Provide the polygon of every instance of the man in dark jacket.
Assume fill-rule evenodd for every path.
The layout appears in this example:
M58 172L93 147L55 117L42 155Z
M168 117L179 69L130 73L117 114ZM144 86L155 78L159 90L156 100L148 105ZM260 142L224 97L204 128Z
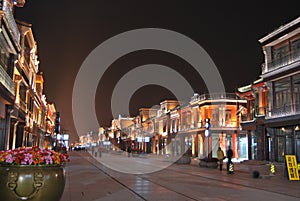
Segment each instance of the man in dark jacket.
M226 155L228 159L227 166L227 170L229 173L229 165L233 162L231 160L233 156L233 152L230 146L227 151Z

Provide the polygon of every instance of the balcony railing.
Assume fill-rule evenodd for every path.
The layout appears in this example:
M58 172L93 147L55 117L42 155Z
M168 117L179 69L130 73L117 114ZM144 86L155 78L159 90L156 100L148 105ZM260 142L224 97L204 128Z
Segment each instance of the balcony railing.
M208 94L204 94L196 96L193 96L191 99L191 101L195 101L212 100L223 99L238 100L239 98L236 94L232 93L210 93Z
M15 85L13 80L12 79L7 73L1 65L0 66L0 83L5 87L6 87L9 92L13 95L15 95Z
M300 51L293 51L295 52L291 52L278 59L276 59L266 64L262 64L262 74L281 68L285 66L293 63L297 61L300 61Z
M236 121L231 120L229 121L210 121L210 124L212 129L215 128L233 128L238 127L238 122ZM186 131L198 129L202 128L206 128L204 126L204 124L197 124L200 126L196 127L192 126L192 124L181 124L183 125L179 126L179 131Z
M283 106L279 107L275 107L268 111L266 117L268 118L272 118L288 116L299 114L300 114L300 103L296 103L294 104L284 104Z

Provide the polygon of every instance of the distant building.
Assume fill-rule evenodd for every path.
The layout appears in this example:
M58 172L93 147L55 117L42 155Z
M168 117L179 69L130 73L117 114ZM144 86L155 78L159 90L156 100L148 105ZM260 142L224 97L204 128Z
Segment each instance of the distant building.
M132 145L134 149L147 153L152 153L162 155L166 155L179 156L190 150L193 157L203 158L206 157L216 157L218 147L221 146L225 151L229 146L233 149L235 158L244 159L248 159L248 140L246 131L241 131L239 125L241 120L240 109L246 107L246 100L242 100L234 94L195 94L188 102L184 104L176 100L166 100L161 102L159 108L141 108L139 116L134 118L134 124L122 128L118 127L119 120L113 120L111 129L116 131L112 139L117 140L121 135L124 130L130 131L130 138L126 139L128 143ZM205 136L205 120L209 117L211 125L209 135Z

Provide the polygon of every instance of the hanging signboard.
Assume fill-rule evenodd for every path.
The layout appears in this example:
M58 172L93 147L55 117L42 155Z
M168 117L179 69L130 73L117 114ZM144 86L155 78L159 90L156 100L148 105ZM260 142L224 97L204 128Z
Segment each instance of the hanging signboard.
M294 155L286 155L286 164L288 172L289 178L289 180L299 180L298 165L297 166L296 156Z

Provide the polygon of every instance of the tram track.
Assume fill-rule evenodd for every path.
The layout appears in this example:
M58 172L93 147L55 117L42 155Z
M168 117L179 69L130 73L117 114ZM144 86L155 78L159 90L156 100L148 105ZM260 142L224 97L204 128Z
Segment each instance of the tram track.
M93 166L111 179L134 194L143 200L147 200L144 196L139 193L132 188L130 187L119 179L118 179L109 173L105 170L100 167L99 166L99 165L103 167L103 165L98 162L98 166L95 162L88 160L92 158L94 161L95 159L91 156L90 155L89 159L85 157L81 157L84 158L86 160ZM153 184L172 192L184 197L190 200L201 201L201 199L196 199L185 194L174 190L158 183L147 178L145 178L140 175L132 175L133 176L152 183ZM112 171L114 170L109 170Z

